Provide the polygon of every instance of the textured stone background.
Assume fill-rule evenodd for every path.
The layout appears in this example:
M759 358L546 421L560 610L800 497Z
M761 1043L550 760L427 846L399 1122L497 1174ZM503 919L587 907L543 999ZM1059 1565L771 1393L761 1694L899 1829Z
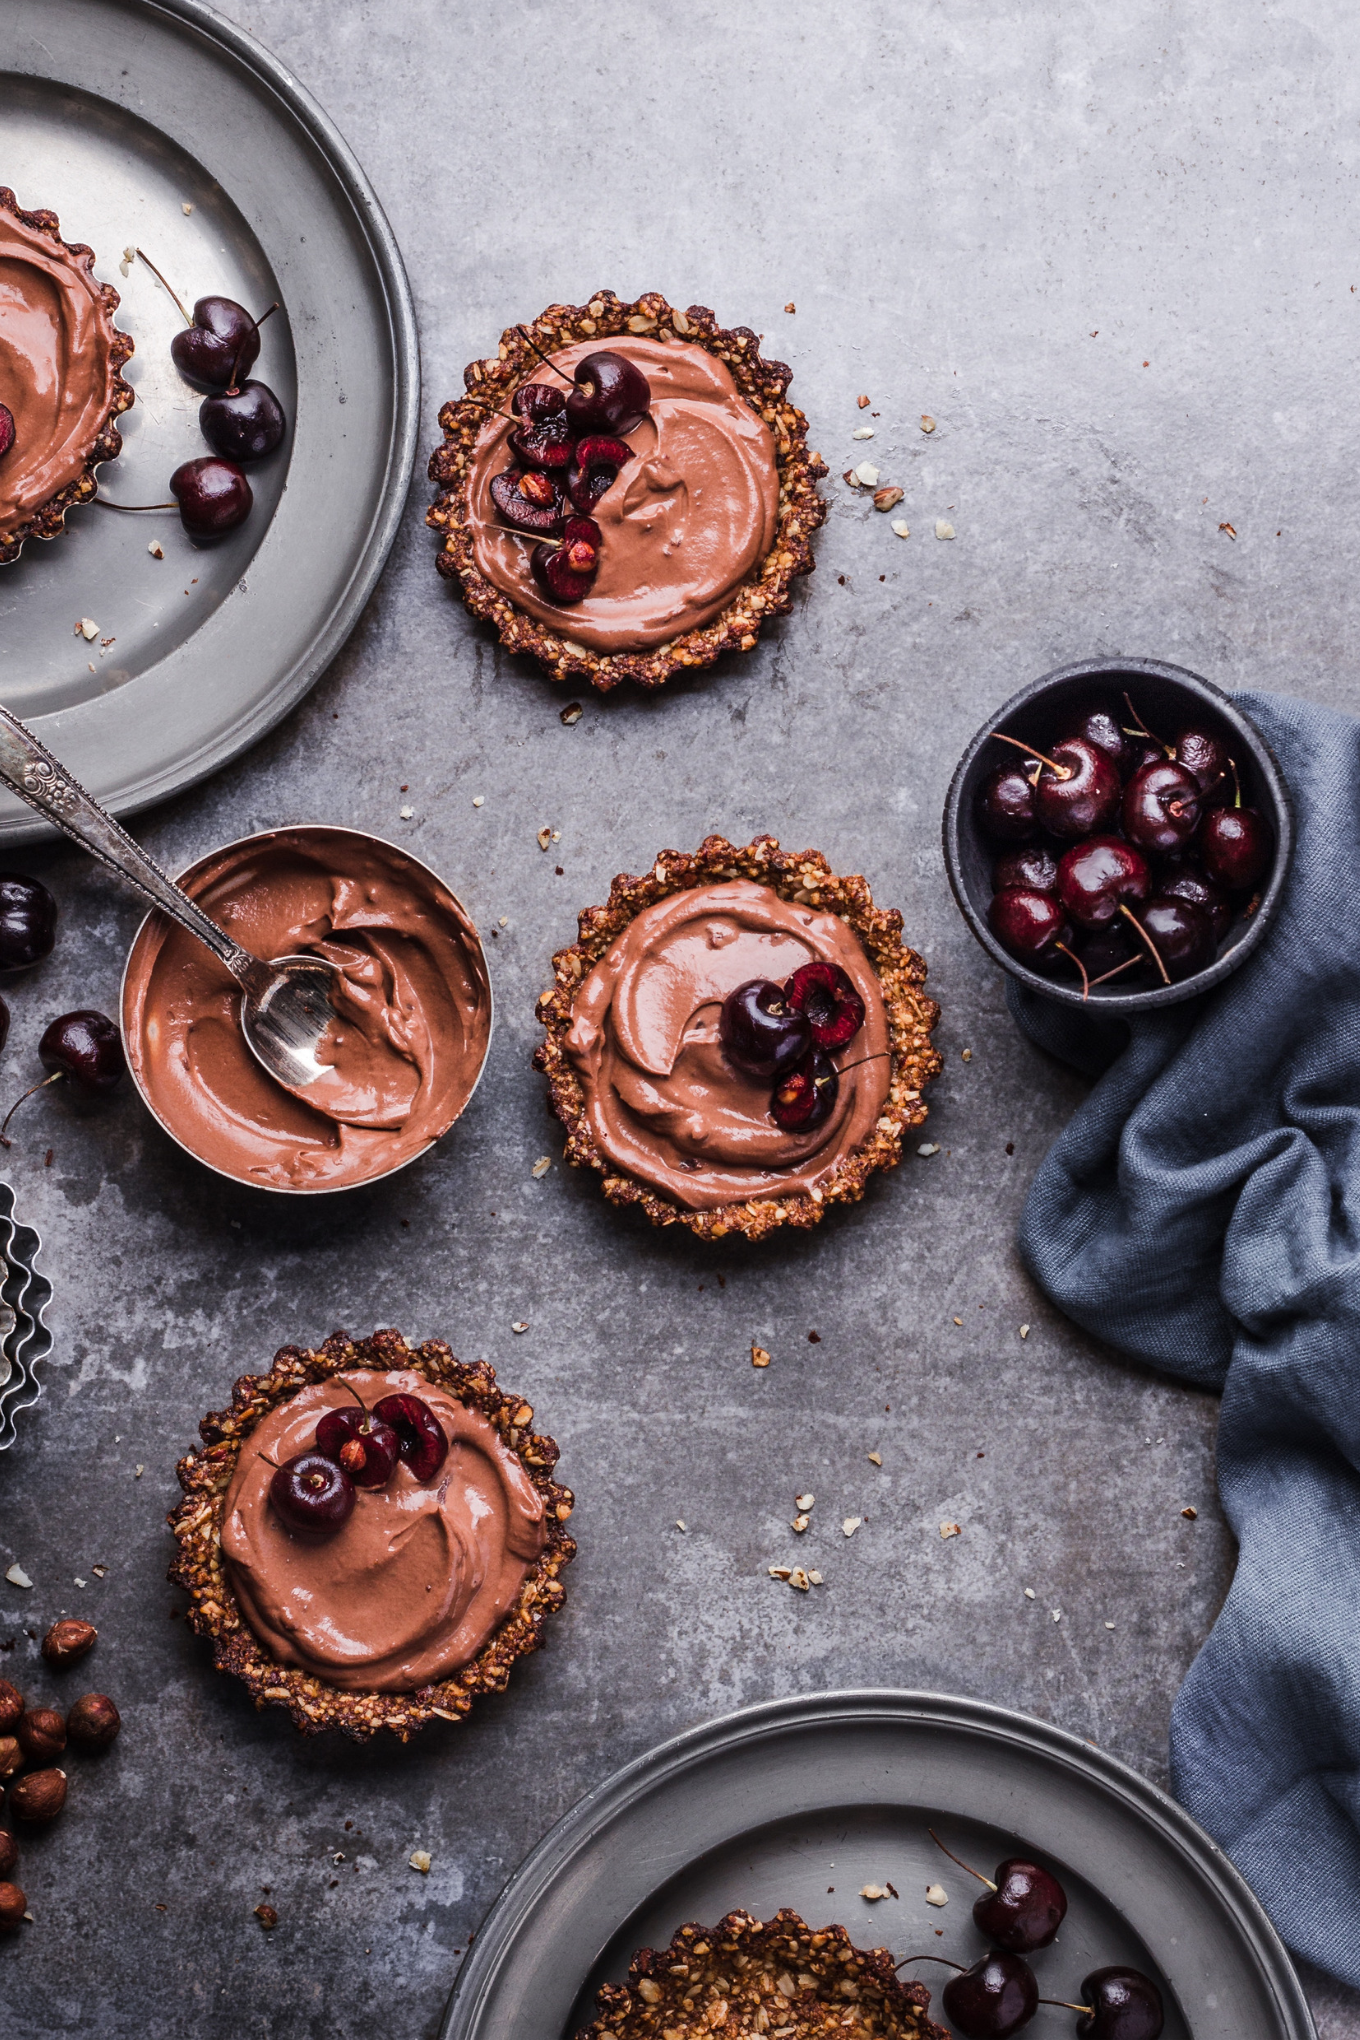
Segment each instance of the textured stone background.
M474 8L417 0L236 0L235 17L273 46L333 114L372 176L404 248L420 312L428 420L506 322L603 285L700 301L765 333L836 472L851 463L856 393L871 394L883 477L905 487L909 542L835 480L817 571L791 618L750 657L652 699L592 700L572 730L538 674L504 660L435 578L419 473L391 567L350 645L308 701L248 758L137 826L172 868L226 837L290 819L336 819L410 842L490 926L500 1022L483 1088L444 1150L375 1194L285 1209L224 1188L169 1147L129 1093L83 1117L56 1094L30 1102L8 1167L56 1288L47 1393L0 1470L0 1570L17 1556L38 1584L27 1596L0 1582L0 1670L46 1692L32 1637L63 1609L91 1614L103 1633L90 1673L124 1708L125 1736L107 1763L75 1767L69 1813L23 1860L36 1925L0 1954L0 2003L8 2036L432 2036L467 1937L528 1847L587 1787L667 1734L747 1701L845 1682L908 1684L981 1695L1062 1723L1162 1779L1170 1702L1227 1586L1234 1554L1214 1497L1214 1403L1124 1365L1049 1311L1016 1265L1011 1234L1030 1174L1082 1091L1013 1035L997 979L953 911L941 870L937 821L952 762L989 707L1051 664L1099 650L1179 659L1219 681L1352 700L1359 22L1345 0L1033 5L596 0ZM209 1672L164 1583L174 1461L238 1374L337 1326L394 1325L490 1358L561 1442L582 1550L549 1645L472 1724L399 1751L310 1746ZM558 1164L534 1182L534 1159L559 1152L529 1060L548 955L613 875L714 829L818 845L902 909L944 1009L929 1136L940 1143L811 1236L718 1255L620 1218ZM76 1003L111 1009L139 907L74 853L25 855L61 897L65 934L52 960L14 991L3 1091L31 1082L44 1021ZM769 1580L800 1487L817 1492L816 1526L798 1550L827 1580L805 1599ZM1325 2035L1360 2031L1357 1999L1312 1978ZM267 1886L280 1926L266 1939L251 1914ZM435 1857L428 1879L405 1867L418 1843Z

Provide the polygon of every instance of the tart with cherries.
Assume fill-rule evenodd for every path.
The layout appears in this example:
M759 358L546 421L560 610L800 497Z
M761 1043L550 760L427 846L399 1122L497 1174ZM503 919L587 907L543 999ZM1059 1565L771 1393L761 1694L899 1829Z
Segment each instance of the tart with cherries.
M611 1202L638 1205L656 1225L680 1224L702 1237L762 1237L782 1225L813 1226L833 1204L860 1199L871 1174L900 1161L905 1134L928 1116L921 1091L942 1066L930 1039L940 1008L923 991L927 966L902 940L902 915L876 906L863 876L836 876L820 852L786 853L767 835L742 848L711 835L692 856L664 850L646 875L616 877L607 904L582 911L577 941L554 956L554 982L537 1003L546 1038L534 1062L549 1078L552 1106L567 1129L566 1159L598 1171Z
M806 419L786 398L791 369L761 356L758 335L745 328L723 329L705 306L681 310L653 291L628 304L604 290L581 306L555 304L530 323L505 330L496 356L467 365L464 397L446 402L439 416L445 437L428 470L441 492L426 519L442 538L436 564L475 615L495 625L506 648L535 656L554 680L586 679L603 692L628 679L654 690L679 670L707 667L725 650L753 651L765 620L790 610L792 582L813 569L812 536L827 514L815 484L828 470L808 448Z
M168 1518L180 1549L168 1576L190 1594L189 1626L212 1641L216 1667L241 1679L259 1706L278 1704L308 1735L333 1726L360 1740L386 1728L403 1741L434 1720L460 1721L479 1692L504 1690L515 1659L539 1646L543 1622L565 1599L559 1576L576 1551L565 1527L574 1497L551 1478L558 1447L532 1430L533 1408L500 1388L488 1364L464 1365L440 1339L414 1347L389 1329L357 1342L338 1331L318 1349L281 1348L269 1374L237 1381L230 1410L209 1414L200 1425L205 1449L189 1453L176 1469L185 1498Z
M929 2018L930 1993L921 1983L900 1981L888 1949L859 1950L841 1924L813 1931L794 1910L784 1908L767 1924L738 1909L710 1929L691 1923L680 1927L666 1949L643 1948L634 1956L625 1984L605 1984L598 1993L596 2019L577 2040L730 2040L746 2035L777 2034L812 2040L949 2040L948 2032Z
M133 352L133 339L114 325L119 293L93 276L93 250L61 239L58 216L49 209L22 210L13 191L0 185L0 564L17 559L27 539L59 536L67 509L97 495L96 467L120 454L122 441L114 421L133 404L133 391L120 372Z

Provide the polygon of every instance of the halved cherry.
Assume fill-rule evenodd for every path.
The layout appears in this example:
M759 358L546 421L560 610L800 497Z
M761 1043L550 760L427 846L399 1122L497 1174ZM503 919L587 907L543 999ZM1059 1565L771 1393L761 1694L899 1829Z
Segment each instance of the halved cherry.
M852 1039L864 1022L865 1008L863 1000L848 974L838 966L822 961L813 961L801 967L788 980L785 989L789 1005L794 1011L804 1013L810 1025L815 1046L822 1049L841 1048Z
M396 1433L401 1457L417 1480L430 1481L441 1467L448 1452L448 1441L442 1426L431 1408L423 1399L408 1393L398 1393L383 1398L374 1406L373 1415Z
M589 592L598 570L602 535L599 527L592 519L577 517L566 522L558 545L554 549L542 544L534 549L529 563L535 579L549 599L562 604L573 604L582 600Z
M828 1056L819 1048L815 1048L776 1084L769 1109L775 1122L782 1130L805 1131L814 1129L824 1123L835 1105L839 1087L838 1072Z
M566 506L560 485L545 471L538 469L509 469L491 479L490 492L498 514L513 528L547 536L557 536L563 527Z
M632 451L622 439L594 433L577 441L574 459L568 473L567 487L573 504L582 515L588 516L615 481L622 465L633 458Z
M511 400L511 412L529 421L510 435L509 446L524 466L555 471L565 469L571 461L575 439L566 417L564 392L549 385L531 383L521 386Z
M332 1409L322 1416L317 1425L316 1444L318 1452L342 1467L356 1485L365 1488L379 1488L387 1482L400 1455L400 1441L396 1430L363 1406Z

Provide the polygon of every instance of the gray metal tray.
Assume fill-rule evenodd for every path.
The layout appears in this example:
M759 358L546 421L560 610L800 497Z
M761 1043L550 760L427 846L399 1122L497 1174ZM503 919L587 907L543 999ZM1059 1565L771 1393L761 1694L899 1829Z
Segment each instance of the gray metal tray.
M35 1403L42 1392L35 1365L51 1350L51 1336L42 1315L52 1293L50 1283L34 1267L41 1243L36 1230L15 1220L13 1190L8 1183L0 1182L0 1452L14 1442L17 1413Z
M68 513L65 533L0 570L0 695L105 805L123 814L168 796L212 771L257 739L303 695L338 651L373 589L394 537L412 472L418 427L419 361L413 302L397 246L367 180L324 113L257 42L197 0L8 0L0 86L1 176L26 208L55 208L65 238L94 248L96 274L120 291L118 322L137 342L127 373L137 400L122 422L124 454L101 469L101 492L126 503L163 501L172 468L209 450L196 423L201 397L177 375L167 349L182 320L144 265L119 273L124 248L140 244L186 300L222 292L259 311L277 296L285 308L264 326L257 375L277 390L292 425L283 449L251 471L256 506L245 526L212 546L195 546L172 513L127 518L90 504ZM50 832L22 802L0 792L0 843L28 840ZM74 632L81 616L100 626L93 644Z
M637 1946L663 1945L681 1922L712 1923L738 1904L762 1918L791 1905L816 1927L840 1921L860 1945L889 1945L900 1958L927 1948L968 1963L985 1945L970 1916L978 1886L936 1849L925 1830L931 1822L953 1849L986 1872L1021 1843L1060 1870L1071 1903L1056 1944L1032 1959L1045 1996L1068 1996L1092 1967L1128 1961L1161 1981L1172 2040L1312 2040L1312 2019L1286 1953L1255 1897L1223 1853L1171 1799L1095 1747L1039 1721L979 1702L912 1692L856 1691L793 1699L741 1711L665 1744L596 1788L548 1834L504 1890L467 1954L441 2028L442 2040L559 2040L589 2019L598 1983L621 1979ZM1042 2006L1028 2032L1037 2040L1071 2040L1073 2014ZM872 1903L858 1896L861 1886L891 1882L902 1897ZM937 1995L949 1972L924 1964L912 1971ZM950 1896L943 1909L926 1904L925 1888L939 1882Z

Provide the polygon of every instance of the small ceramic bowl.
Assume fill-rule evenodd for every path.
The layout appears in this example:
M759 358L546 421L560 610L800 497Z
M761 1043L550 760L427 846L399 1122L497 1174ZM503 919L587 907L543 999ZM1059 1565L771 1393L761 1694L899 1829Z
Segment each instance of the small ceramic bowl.
M415 885L432 890L430 897L444 895L450 920L479 976L485 999L485 1030L478 1062L470 1084L460 1090L432 1137L388 1166L373 1169L372 1173L340 1181L280 1181L228 1167L196 1145L193 1123L179 1124L153 1095L147 1072L147 1031L145 963L149 952L154 957L173 925L156 909L146 916L135 937L124 969L120 999L120 1014L129 1070L144 1105L174 1142L208 1169L233 1181L279 1194L312 1197L367 1186L403 1170L435 1144L464 1112L484 1073L494 1026L494 1007L485 949L469 915L447 885L408 850L365 833L327 824L285 826L225 844L197 859L176 882L195 899L210 891L227 861L246 857L282 839L297 839L313 855L333 838L347 847L372 845L388 868L408 867ZM234 932L250 946L249 932L238 928ZM240 1044L250 1067L250 1051Z
M1183 981L1128 991L1118 980L1091 989L1088 1006L1107 1014L1133 1014L1165 1007L1205 993L1239 968L1262 942L1277 913L1292 850L1293 824L1287 785L1267 742L1228 694L1189 670L1158 661L1138 659L1093 659L1061 667L1026 686L988 719L969 744L951 780L943 817L943 844L947 875L958 905L973 934L996 963L1022 983L1050 1000L1076 1007L1085 1004L1080 983L1038 973L1011 955L995 938L986 918L993 893L992 868L1003 847L984 835L976 815L979 787L1006 754L1018 760L1019 752L993 740L993 731L1043 746L1066 710L1094 696L1120 698L1126 689L1144 722L1156 733L1174 732L1190 722L1207 723L1225 738L1240 775L1244 803L1257 808L1271 825L1276 845L1273 867L1257 892L1259 901L1250 915L1239 910L1221 942L1215 962Z

